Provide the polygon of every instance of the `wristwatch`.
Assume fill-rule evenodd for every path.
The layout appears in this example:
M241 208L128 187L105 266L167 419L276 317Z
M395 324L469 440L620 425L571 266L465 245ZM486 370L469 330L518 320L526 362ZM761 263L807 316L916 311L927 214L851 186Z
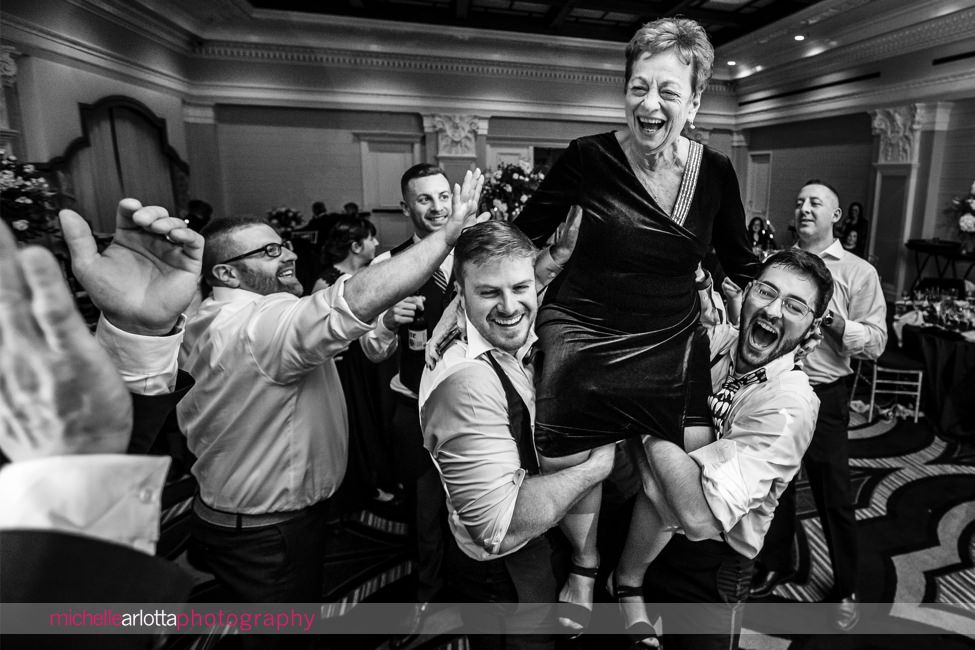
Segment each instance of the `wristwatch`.
M831 310L827 310L827 311L823 318L821 322L823 326L828 327L832 325L834 319L834 315Z

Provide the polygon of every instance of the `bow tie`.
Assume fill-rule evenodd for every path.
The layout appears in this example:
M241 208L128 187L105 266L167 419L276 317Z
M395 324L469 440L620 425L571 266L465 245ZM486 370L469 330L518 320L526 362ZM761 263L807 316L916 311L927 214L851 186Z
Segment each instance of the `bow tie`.
M738 390L747 385L766 381L766 374L764 366L737 378L729 378L718 391L711 394L708 398L708 403L714 423L717 435L720 437L721 428L730 410L733 399Z

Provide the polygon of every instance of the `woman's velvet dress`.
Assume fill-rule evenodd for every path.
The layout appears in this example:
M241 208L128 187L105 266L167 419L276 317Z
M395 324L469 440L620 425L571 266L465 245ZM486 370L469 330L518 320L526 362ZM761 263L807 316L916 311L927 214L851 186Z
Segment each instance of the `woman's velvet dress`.
M537 387L536 445L543 455L558 458L635 435L650 434L682 445L684 426L710 424L706 399L710 391L708 339L699 323L699 305L694 280L695 269L712 244L728 276L744 287L757 268L747 236L737 177L727 156L692 141L673 217L667 215L635 176L614 132L576 139L561 156L515 223L538 245L543 245L575 203L584 209L578 241L569 263L548 290L535 327L540 338L540 378Z

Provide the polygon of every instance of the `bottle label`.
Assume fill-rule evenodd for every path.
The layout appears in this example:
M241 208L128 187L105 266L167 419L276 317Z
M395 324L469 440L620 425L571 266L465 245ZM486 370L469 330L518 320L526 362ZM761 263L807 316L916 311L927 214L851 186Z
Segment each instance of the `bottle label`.
M416 330L408 330L408 345L411 350L420 351L424 351L428 338L426 329Z

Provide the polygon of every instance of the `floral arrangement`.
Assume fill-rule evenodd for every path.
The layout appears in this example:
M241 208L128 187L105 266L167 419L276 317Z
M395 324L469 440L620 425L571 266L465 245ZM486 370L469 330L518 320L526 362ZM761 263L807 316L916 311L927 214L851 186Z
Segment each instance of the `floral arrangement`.
M57 206L55 200L57 193L53 191L44 177L33 165L20 163L17 158L0 149L0 212L5 223L10 227L18 241L24 242L45 234L56 232L53 222L53 217Z
M288 207L282 206L271 210L267 214L267 221L277 231L283 235L289 233L303 224L304 220L300 211L294 210Z
M953 198L945 212L952 218L957 220L957 226L962 239L962 247L964 251L969 252L975 248L975 182L974 180L967 195Z
M544 174L538 169L533 169L532 164L523 160L516 164L509 163L503 165L497 170L487 175L481 198L481 209L491 212L492 218L500 220L512 220L518 216L529 199L544 178Z

